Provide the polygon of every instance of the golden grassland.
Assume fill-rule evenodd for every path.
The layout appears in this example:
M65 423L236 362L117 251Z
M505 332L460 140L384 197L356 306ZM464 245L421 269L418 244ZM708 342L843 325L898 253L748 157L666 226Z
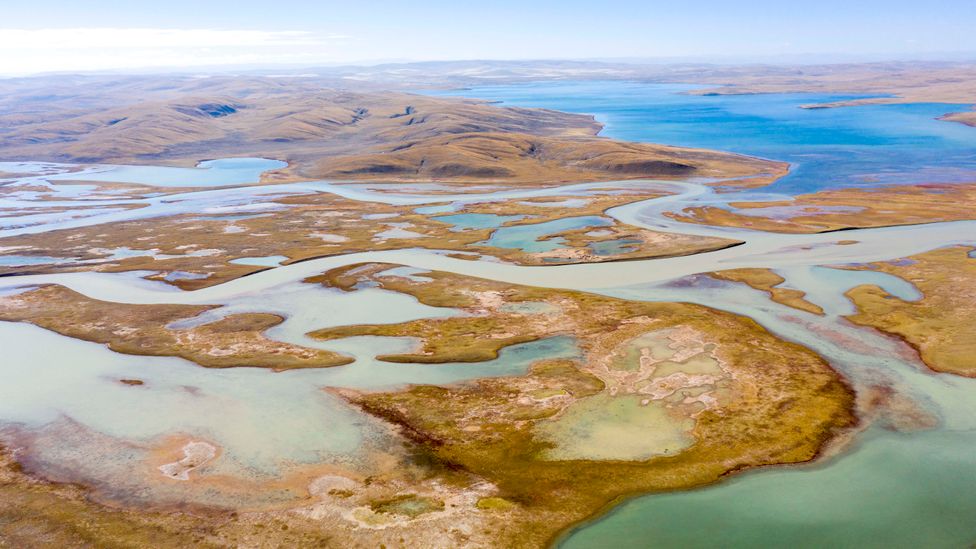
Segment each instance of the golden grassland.
M823 104L813 104L808 108L827 108L859 105L925 102L948 103L976 103L976 65L969 63L944 63L904 62L900 63L870 63L823 65L796 67L743 67L729 69L718 75L709 75L706 70L696 81L720 86L695 90L694 94L746 94L769 93L849 93L882 96ZM973 116L969 113L950 114L944 119L972 125Z
M970 126L976 127L976 112L972 111L965 111L963 112L951 113L939 118L942 120L961 123Z
M607 234L587 235L588 230L567 234L566 243L551 253L528 253L516 248L501 248L484 244L494 229L452 230L452 225L434 217L414 213L414 206L394 206L378 203L365 203L325 193L278 198L275 203L287 209L247 219L223 220L219 216L183 215L120 222L17 236L0 239L0 245L21 254L75 259L82 262L0 268L1 273L48 273L85 270L114 272L138 270L159 271L154 277L185 289L196 289L220 283L267 268L231 263L234 259L280 255L287 257L286 263L358 252L412 248L463 251L475 258L484 255L523 265L582 263L684 255L724 248L739 242L728 239L674 235L650 231L612 221ZM588 203L577 208L550 207L539 201L470 204L457 213L489 213L501 215L521 215L525 218L509 221L504 226L539 223L575 216L602 215L609 208L662 195L657 191L634 189L622 194L587 196ZM618 238L629 239L631 245L614 253L598 255L587 245ZM147 255L109 260L112 249L146 250ZM165 279L175 270L205 278ZM391 227L410 232L404 237L385 237ZM546 200L570 198L555 196Z
M426 305L459 308L466 316L316 330L310 335L325 340L361 335L415 337L419 345L411 352L378 357L390 362L479 362L514 344L557 336L574 336L580 358L536 361L525 374L440 386L410 386L371 392L332 388L332 392L399 431L405 450L378 475L333 474L335 486L295 509L240 513L200 508L168 512L115 508L91 501L84 487L44 482L20 470L13 454L0 448L0 544L114 547L147 546L476 546L543 547L571 527L629 496L707 485L746 468L811 461L834 435L855 423L853 392L828 364L807 348L778 339L748 318L692 304L634 302L579 292L517 286L435 271L414 279L385 274L391 265L366 263L329 271L305 281L350 291L364 283L413 296ZM639 178L736 177L740 188L767 184L787 172L782 163L702 150L621 142L597 137L601 126L590 117L537 109L503 108L479 101L432 98L402 93L336 91L308 81L288 82L258 77L175 78L163 88L144 78L98 86L27 108L22 100L39 91L0 82L0 146L8 159L190 165L203 158L252 155L286 159L290 166L265 175L265 183L324 178L546 186L562 182ZM7 273L81 270L187 272L208 277L170 281L183 289L205 288L262 269L228 262L246 256L286 255L289 262L359 251L422 247L485 255L525 265L545 265L554 258L483 246L491 230L451 231L448 225L404 208L318 195L279 198L286 214L224 222L185 215L7 238L2 246L28 246L30 254L72 257L96 263L11 270ZM23 321L133 355L180 356L206 367L254 366L278 369L335 366L350 360L337 354L273 341L262 334L283 320L271 314L238 314L194 328L171 330L166 325L211 310L207 305L126 305L93 300L59 286L46 286L0 300L0 319ZM951 248L914 256L911 263L880 263L869 266L913 281L926 297L906 303L874 287L857 287L848 293L859 309L850 320L900 336L914 347L933 370L973 376L974 339L970 320L976 267L966 248ZM795 203L734 203L740 209L796 205L797 215L778 220L712 208L689 209L675 217L690 222L798 233L971 218L976 186L921 185L823 192L799 197ZM545 427L564 420L583 404L629 397L664 410L668 422L689 424L689 445L641 459L552 458L561 442L543 436ZM898 73L863 66L713 78L734 84L708 93L760 93L780 91L849 91L898 94L892 101L972 102L975 76L957 68ZM560 233L569 251L555 260L581 262L657 257L719 249L737 241L676 237L618 224ZM508 203L468 204L463 212L532 216L508 225L603 213L606 209L656 195L647 192L595 198L575 209ZM710 274L768 292L774 301L815 314L824 312L768 269L738 269ZM634 250L601 258L584 251L591 242L638 240ZM152 249L176 258L104 260L106 248ZM681 358L655 360L648 333ZM424 235L402 239L379 236L392 227ZM698 359L714 364L714 372L702 373L691 364ZM969 124L972 113L957 113L945 118ZM839 204L857 211L818 211ZM364 219L366 211L389 218Z
M189 543L202 547L218 547L212 536L212 528L203 525L205 521L188 516L109 509L89 502L83 489L74 486L53 484L33 479L22 472L10 452L0 447L0 543L12 547L135 547L184 547Z
M540 359L525 374L440 386L411 386L375 392L330 389L351 404L384 421L400 434L405 454L375 460L387 464L369 475L335 467L308 487L311 496L293 508L234 512L204 508L167 512L108 507L88 500L82 487L46 483L24 474L6 453L0 471L0 533L9 540L37 539L66 545L127 546L149 543L163 547L192 542L198 545L299 544L307 546L474 546L543 547L566 529L630 495L703 486L744 468L810 461L837 432L854 424L854 395L843 379L812 351L774 337L750 319L696 305L634 302L579 292L517 286L441 272L424 272L413 278L386 273L394 265L365 263L332 270L305 281L349 291L365 283L409 295L428 305L460 308L465 316L390 325L327 329L312 334L321 339L371 333L420 338L417 353L382 359L439 362L485 359L517 341L571 334L582 353L578 359ZM164 328L169 322L207 310L207 306L105 306L50 285L18 296L25 305L3 308L22 319L73 336L115 345L118 330L134 330L127 339L145 343L137 352L170 346L175 332ZM648 406L662 413L660 421L686 429L687 444L639 458L554 458L548 453L569 441L547 438L545 429L582 405L642 398L636 414ZM260 338L252 329L270 324L269 315L237 315L247 327L234 338ZM178 352L196 361L211 348L181 345ZM256 352L253 363L274 356ZM201 341L219 341L209 331Z
M356 92L333 89L305 79L287 82L274 78L219 77L197 80L175 77L163 82L151 78L135 79L128 85L103 86L90 90L80 100L77 90L64 90L63 94L48 93L43 101L30 93L32 82L5 83L9 96L0 103L8 108L0 117L0 146L6 159L43 160L94 163L193 165L201 159L235 156L264 156L288 161L289 167L265 175L264 182L333 178L401 180L448 180L454 182L501 182L536 185L563 182L648 177L754 177L775 179L786 172L786 164L725 153L660 145L626 143L596 136L602 126L590 116L546 110L496 106L484 101L454 98L439 98L396 92Z
M314 174L326 178L356 178L444 180L454 181L483 180L543 183L621 179L648 177L667 179L696 176L723 178L732 177L755 178L736 182L737 187L762 186L785 174L784 167L770 162L703 150L638 143L628 143L599 138L567 138L522 134L477 132L398 143L393 147L377 146L359 155L320 162Z
M898 276L915 285L924 297L913 303L887 294L877 286L859 286L849 291L847 295L858 308L857 313L848 318L856 324L873 327L901 338L917 350L923 362L932 370L976 378L976 328L972 322L974 305L976 301L976 259L968 257L971 247L948 247L913 256L902 261L873 263L863 267Z
M803 311L822 316L824 312L821 307L808 301L804 298L806 294L802 291L794 289L777 287L786 280L770 269L760 268L739 268L708 273L713 278L733 282L743 283L753 288L767 293L773 301Z
M327 351L307 348L272 340L262 335L266 330L281 323L283 319L277 315L252 313L229 315L217 321L182 330L166 328L173 322L193 317L214 307L203 305L141 305L106 302L92 299L61 286L51 285L0 299L0 320L27 322L70 337L105 344L114 351L125 354L181 357L205 367L216 368L249 366L282 370L298 368L337 366L351 362L351 358Z
M680 212L665 214L677 220L705 225L743 228L784 233L814 233L856 228L864 228L976 219L976 184L920 184L866 188L830 190L797 196L794 201L729 203L735 210L712 207L686 208ZM769 207L790 207L796 211L791 216L764 217L760 209ZM845 206L845 211L831 211L831 207Z
M271 546L290 547L348 547L343 540L317 522L292 513L245 513L197 508L192 511L162 511L111 507L93 502L83 487L70 484L46 482L24 472L8 449L0 447L0 545L12 547L119 548L146 547L179 549L189 546L207 548ZM364 535L357 546L371 546ZM388 548L396 546L388 540Z
M324 339L369 334L418 337L423 343L416 353L379 358L394 361L450 362L494 356L500 348L519 340L562 334L575 335L583 353L582 360L550 360L536 363L526 376L488 379L452 386L416 386L389 392L336 391L365 411L399 426L405 435L448 466L483 476L499 488L490 505L510 524L518 525L513 537L498 540L505 546L543 546L566 527L597 512L613 501L631 494L679 489L715 482L728 473L749 467L811 460L832 433L853 423L851 390L819 357L804 348L778 340L749 319L693 305L632 302L576 292L507 285L438 272L420 274L427 282L382 274L390 265L369 264L330 271L309 281L347 289L369 280L386 289L408 293L427 305L460 307L469 316L401 323L324 329L310 335ZM554 460L544 457L553 444L537 435L538 424L558 418L572 405L598 395L615 398L634 393L656 403L662 384L681 394L699 394L683 375L660 379L642 363L635 371L617 371L613 358L634 338L673 329L672 348L694 345L716 356L724 371L705 394L715 395L717 405L687 409L688 395L668 413L694 417L694 444L683 450L642 461L578 459ZM555 307L556 313L498 313L511 304L542 303Z

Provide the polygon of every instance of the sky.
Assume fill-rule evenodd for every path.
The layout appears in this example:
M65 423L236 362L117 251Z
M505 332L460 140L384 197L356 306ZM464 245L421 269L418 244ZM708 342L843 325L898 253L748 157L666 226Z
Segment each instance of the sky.
M976 0L695 0L590 0L501 0L482 2L435 0L347 0L342 2L306 0L1 0L0 5L0 74L26 74L42 72L211 67L257 67L464 59L552 59L671 58L723 61L781 59L812 55L811 59L939 58L971 54L976 57Z

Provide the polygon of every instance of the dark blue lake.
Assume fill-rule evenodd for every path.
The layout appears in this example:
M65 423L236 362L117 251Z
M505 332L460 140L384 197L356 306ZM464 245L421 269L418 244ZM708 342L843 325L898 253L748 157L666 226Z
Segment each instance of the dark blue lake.
M976 128L936 119L943 114L970 109L969 105L926 103L863 106L826 109L801 109L801 105L838 101L864 96L824 94L772 94L725 96L701 96L684 94L697 86L612 81L582 82L568 81L480 87L458 90L426 92L437 95L454 95L498 100L507 105L547 108L594 115L607 126L602 135L624 140L650 142L731 151L791 162L794 172L767 189L778 192L797 193L829 188L883 184L976 181Z

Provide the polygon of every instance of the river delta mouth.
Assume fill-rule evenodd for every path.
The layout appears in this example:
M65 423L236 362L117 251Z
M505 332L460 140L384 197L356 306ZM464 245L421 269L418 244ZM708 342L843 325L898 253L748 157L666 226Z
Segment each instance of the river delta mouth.
M790 545L960 545L975 540L972 447L976 431L973 379L931 372L905 340L853 322L855 288L872 287L907 303L927 298L909 279L898 277L898 262L939 248L976 246L976 221L956 221L796 235L689 223L664 215L690 206L744 201L744 194L724 196L702 181L629 181L427 195L321 182L153 193L84 199L85 193L111 191L111 184L54 186L61 197L5 196L2 207L50 207L24 224L5 217L1 243L10 260L0 284L3 396L0 400L3 445L24 471L40 478L86 486L99 505L152 512L183 510L203 521L213 510L238 513L254 523L273 520L299 529L317 521L357 540L355 532L411 540L431 529L445 534L445 544L520 539L538 545L600 511L610 511L558 538L567 547L697 544L720 535L734 547L788 540ZM716 410L747 419L751 409L727 412L751 379L729 329L807 365L836 411L792 450L702 472L706 460L681 463ZM479 462L460 441L462 436L488 446L507 446L528 471L542 471L538 486L561 487L559 463L573 463L597 477L618 466L636 477L641 462L682 471L679 481L606 484L591 480L595 495L562 495L590 511L573 513L512 487L518 475L483 473L502 462ZM343 211L371 230L365 237L336 226L298 228L332 251L301 258L256 242L276 239L267 219L296 211L317 220ZM816 308L801 309L752 284L707 275L735 269L769 270L780 278L771 288L796 290ZM135 224L113 241L112 228L143 222L164 225L172 221L184 243L139 241ZM38 246L51 231L78 237L86 252L67 259L54 241ZM279 363L290 352L298 367L227 367L214 357L251 357L254 366ZM767 380L799 406L811 397L787 377ZM228 251L225 239L199 245L188 235L211 232L253 242ZM483 424L448 406L452 402L495 413L499 425ZM551 254L554 249L583 249L593 241L610 254ZM677 241L652 235L681 235L682 253L646 253ZM537 509L553 526L539 527L521 509ZM197 344L211 361L177 352ZM509 522L493 539L483 528ZM642 430L656 432L645 443L632 440ZM609 507L643 492L661 492ZM849 267L890 263L891 269ZM112 205L118 209L71 214ZM602 317L628 322L600 325ZM526 221L546 227L525 231ZM128 337L142 347L121 346Z

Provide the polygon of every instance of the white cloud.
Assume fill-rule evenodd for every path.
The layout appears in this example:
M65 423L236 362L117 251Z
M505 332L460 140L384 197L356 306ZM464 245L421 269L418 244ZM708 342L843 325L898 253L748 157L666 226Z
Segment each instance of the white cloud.
M304 31L273 31L218 29L108 28L84 28L36 29L0 29L0 74L25 74L56 71L78 71L271 63L325 62L338 58L350 37L337 34L323 34Z

